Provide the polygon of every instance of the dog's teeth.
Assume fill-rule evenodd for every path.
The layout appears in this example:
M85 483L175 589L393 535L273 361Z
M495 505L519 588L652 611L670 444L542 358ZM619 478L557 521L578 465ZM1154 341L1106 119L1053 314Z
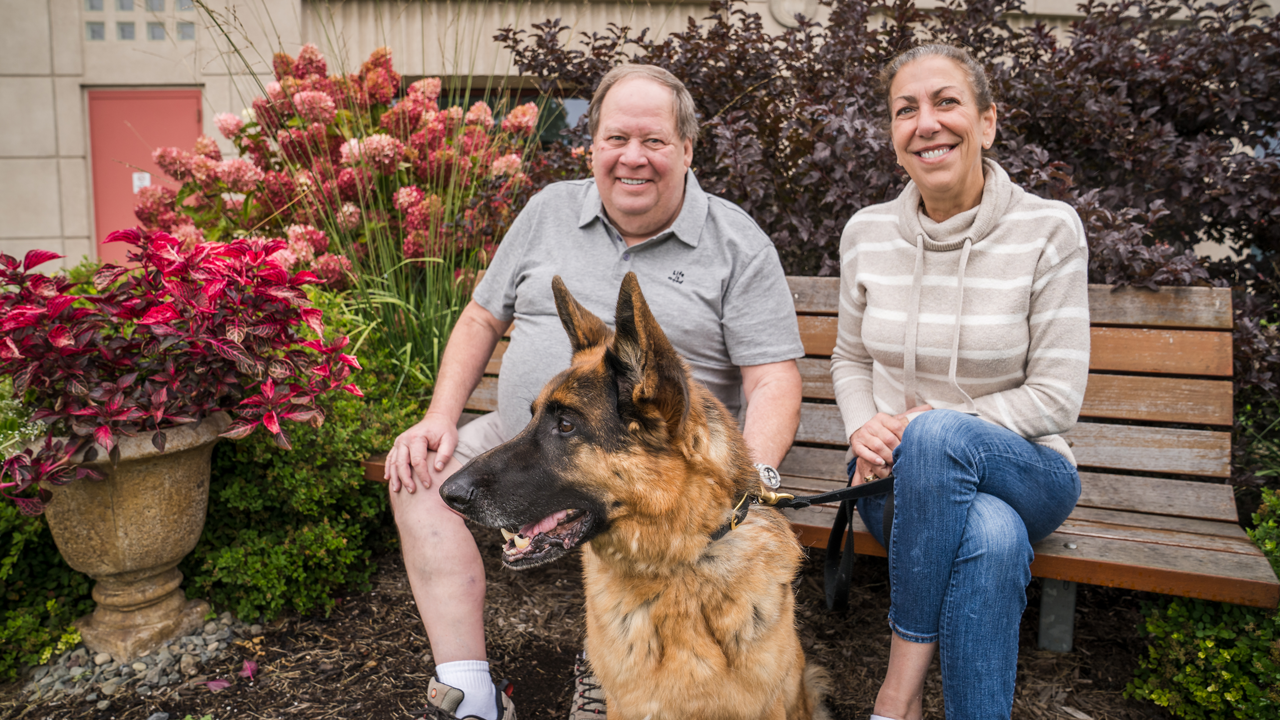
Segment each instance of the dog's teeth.
M516 537L516 534L510 531L505 528L500 528L505 541L510 541L514 537Z
M526 538L522 535L516 534L518 535L514 535L514 540L515 546L519 549L523 549L529 546L532 539Z

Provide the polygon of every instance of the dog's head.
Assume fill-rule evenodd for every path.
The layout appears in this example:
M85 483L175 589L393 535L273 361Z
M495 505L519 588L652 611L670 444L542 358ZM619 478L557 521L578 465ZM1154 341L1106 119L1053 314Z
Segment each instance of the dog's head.
M690 515L688 508L728 508L728 500L752 473L735 424L719 403L689 377L688 371L649 310L633 272L624 277L616 307L615 333L574 299L558 276L552 281L556 307L573 349L571 367L548 382L532 405L532 420L518 436L472 460L441 487L442 498L454 509L482 525L502 529L507 540L502 559L509 568L535 567L558 558L574 547L595 538L597 548L644 563L645 547L652 545L652 518L663 518L662 526L690 527L696 533L717 526L724 518ZM662 553L687 550L669 538L657 538Z

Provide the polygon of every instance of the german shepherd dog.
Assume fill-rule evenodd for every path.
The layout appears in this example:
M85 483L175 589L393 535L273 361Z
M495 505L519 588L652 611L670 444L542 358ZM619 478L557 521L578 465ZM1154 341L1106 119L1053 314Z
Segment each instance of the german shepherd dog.
M454 509L481 525L501 529L507 538L502 562L513 570L547 564L583 544L587 656L605 694L609 720L824 719L825 672L806 663L795 627L792 583L803 554L787 520L774 508L754 506L738 526L721 534L760 488L760 480L734 419L702 385L695 382L650 312L633 272L624 278L616 307L616 333L576 301L558 276L552 282L557 311L573 347L571 366L548 383L532 405L532 421L517 437L473 459L441 487L442 498Z

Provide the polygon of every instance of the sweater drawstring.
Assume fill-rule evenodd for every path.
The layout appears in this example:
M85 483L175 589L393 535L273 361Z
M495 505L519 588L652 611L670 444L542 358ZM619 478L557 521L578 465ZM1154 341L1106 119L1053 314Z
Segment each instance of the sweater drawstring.
M916 381L916 352L918 329L918 320L921 297L925 248L925 239L923 234L918 234L916 240L917 250L912 285L907 314L904 344L903 370L904 376L904 412L918 405L915 389Z
M963 312L963 304L966 268L972 244L971 239L966 236L959 261L958 274L958 294L953 334L948 378L950 382L965 399L966 403L966 412L976 415L976 404L972 398L960 385L957 380L958 354L961 321Z

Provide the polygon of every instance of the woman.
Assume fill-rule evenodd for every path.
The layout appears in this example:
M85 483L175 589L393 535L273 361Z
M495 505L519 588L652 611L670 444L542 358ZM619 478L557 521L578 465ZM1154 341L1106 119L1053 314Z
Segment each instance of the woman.
M843 230L839 334L832 361L833 382L852 450L851 483L895 475L895 504L889 542L891 652L888 672L878 694L873 718L920 719L925 674L939 644L947 718L952 720L1011 716L1020 622L1034 543L1046 537L1070 514L1081 488L1068 443L1058 435L1076 422L1088 371L1087 251L1081 221L1069 206L1025 193L995 161L982 157L995 138L998 114L983 70L963 49L932 44L906 51L882 71L894 153L912 180L895 200L859 211ZM863 522L881 542L885 497L859 502Z

